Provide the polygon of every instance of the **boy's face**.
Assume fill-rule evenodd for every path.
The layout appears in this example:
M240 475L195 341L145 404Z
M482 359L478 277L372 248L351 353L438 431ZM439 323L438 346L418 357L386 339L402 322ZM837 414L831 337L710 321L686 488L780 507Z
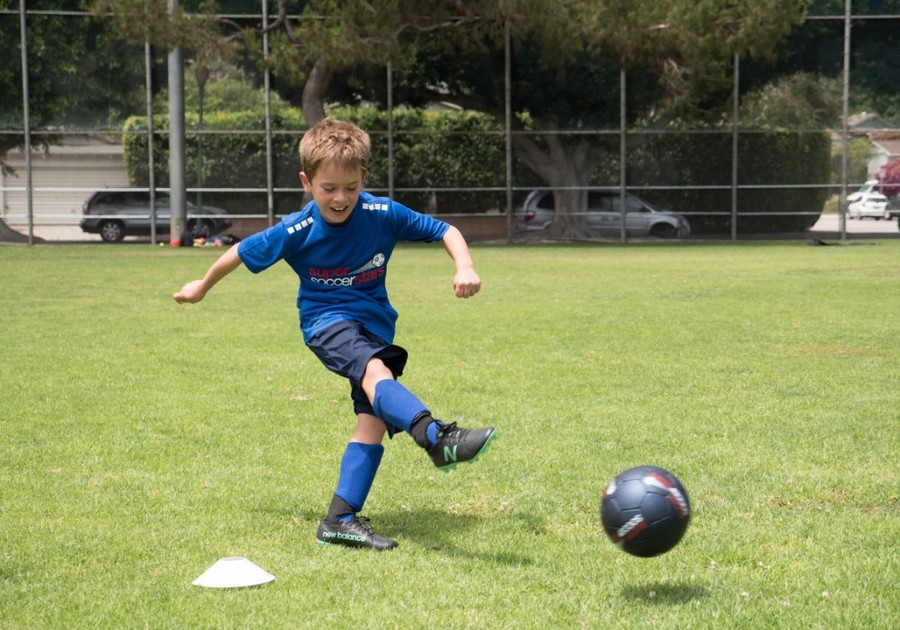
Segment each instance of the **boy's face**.
M348 167L341 164L327 163L321 165L313 179L309 180L304 172L300 173L301 182L305 191L312 194L313 199L317 204L320 212L325 221L330 224L342 224L348 220L356 204L364 183L363 171L358 167Z

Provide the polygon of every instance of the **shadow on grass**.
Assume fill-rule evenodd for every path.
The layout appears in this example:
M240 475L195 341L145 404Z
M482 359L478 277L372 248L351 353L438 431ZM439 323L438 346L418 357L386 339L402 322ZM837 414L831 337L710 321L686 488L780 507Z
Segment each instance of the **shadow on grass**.
M449 557L470 559L509 565L531 565L534 559L516 550L494 548L489 542L494 536L486 529L509 528L539 532L543 530L543 522L531 515L519 514L508 514L493 516L484 516L468 514L453 514L432 509L387 513L380 517L386 531L392 531L426 549L444 554Z
M673 583L661 582L647 584L627 586L623 588L622 593L625 598L633 601L645 603L649 605L667 605L682 604L704 598L709 594L705 587L695 584L680 582Z
M398 539L401 544L412 543L424 549L459 559L468 559L516 566L533 564L533 558L517 551L492 548L488 541L494 537L487 531L489 522L491 530L497 527L522 529L540 534L544 529L543 520L530 515L519 514L492 516L482 516L467 514L453 514L432 509L410 511L395 511L374 514L372 524L374 530L379 534ZM323 517L310 511L303 511L295 517L311 523L316 522Z

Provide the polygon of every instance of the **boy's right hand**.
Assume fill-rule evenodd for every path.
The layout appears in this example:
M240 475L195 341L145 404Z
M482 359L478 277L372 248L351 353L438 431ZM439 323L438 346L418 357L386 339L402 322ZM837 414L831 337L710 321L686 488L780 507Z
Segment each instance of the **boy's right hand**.
M202 300L205 296L204 284L202 280L197 280L188 283L179 291L173 294L173 298L178 304L187 303L196 303Z

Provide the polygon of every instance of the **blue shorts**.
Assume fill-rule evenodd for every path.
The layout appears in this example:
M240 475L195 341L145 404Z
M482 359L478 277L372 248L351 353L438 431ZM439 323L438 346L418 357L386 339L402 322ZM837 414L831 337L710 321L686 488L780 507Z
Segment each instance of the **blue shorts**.
M408 352L401 347L387 342L367 330L358 321L346 320L330 326L314 335L306 345L330 371L348 379L351 385L351 398L354 404L354 412L375 415L372 406L360 384L370 360L377 357L392 371L395 379L401 377L408 358Z

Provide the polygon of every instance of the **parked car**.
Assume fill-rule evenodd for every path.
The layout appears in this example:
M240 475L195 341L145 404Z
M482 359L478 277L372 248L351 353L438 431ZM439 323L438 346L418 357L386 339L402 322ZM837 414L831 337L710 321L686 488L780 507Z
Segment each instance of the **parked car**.
M98 234L107 242L119 242L127 235L149 235L151 231L150 192L130 191L100 191L92 194L82 205L83 217L79 225L84 232ZM203 205L201 213L193 203L187 201L186 206L187 218L187 228L193 236L208 236L217 234L230 227L232 223L227 211L221 208ZM170 229L171 211L169 193L159 192L156 196L156 231L161 234L167 234Z
M683 216L657 207L631 194L626 194L625 203L625 216L626 236L633 237L684 238L690 234L690 225ZM615 188L607 190L592 190L588 192L587 225L589 230L611 236L619 236L621 232L621 192ZM521 230L545 230L555 221L556 213L553 194L551 190L534 190L527 196L519 213L517 227Z
M879 191L880 182L876 178L865 182L858 191L848 195L847 199L848 205L848 214L850 218L861 219L865 217L871 217L877 219L889 219L893 217L900 217L900 197L896 196L891 200Z
M867 217L871 217L877 220L891 218L891 213L887 197L881 193L875 192L867 192L863 193L858 193L848 196L848 217L856 219L861 219ZM851 196L855 198L850 202Z
M858 201L863 198L864 195L871 193L879 193L878 189L879 181L876 179L872 179L867 181L856 191L848 195L847 200L848 203L852 203Z

